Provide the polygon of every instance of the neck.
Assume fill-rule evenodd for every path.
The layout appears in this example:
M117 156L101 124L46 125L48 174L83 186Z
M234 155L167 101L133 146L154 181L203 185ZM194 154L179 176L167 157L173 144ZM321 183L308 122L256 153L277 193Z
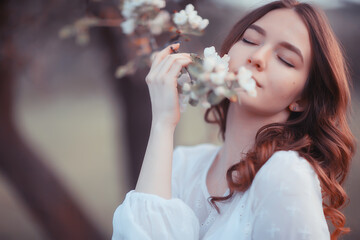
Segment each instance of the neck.
M254 146L256 134L260 128L268 124L276 122L285 122L289 114L285 111L277 113L279 114L265 116L257 114L250 112L244 107L237 105L239 104L230 103L227 115L225 141L219 153L218 158L218 163L216 167L216 172L223 176L230 167L235 164L239 162L250 149Z

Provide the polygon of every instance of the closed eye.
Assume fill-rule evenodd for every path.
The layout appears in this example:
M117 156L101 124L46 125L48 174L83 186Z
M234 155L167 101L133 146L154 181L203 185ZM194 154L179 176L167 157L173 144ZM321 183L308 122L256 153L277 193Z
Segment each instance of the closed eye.
M294 68L296 67L283 59L284 58L278 57L281 62L282 62L289 67ZM241 39L241 40L246 43L252 45L256 45L256 44L244 38Z
M247 40L248 39L242 38L242 41L248 44L255 45L256 45L256 44L252 42Z
M286 65L290 67L294 68L295 66L289 63L280 57L278 57L280 61L281 61Z

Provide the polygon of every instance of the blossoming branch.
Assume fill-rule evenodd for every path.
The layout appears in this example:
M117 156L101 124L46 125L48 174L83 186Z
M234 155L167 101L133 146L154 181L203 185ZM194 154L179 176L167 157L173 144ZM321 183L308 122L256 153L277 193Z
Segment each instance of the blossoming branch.
M241 89L246 92L252 97L256 97L257 93L256 90L256 83L252 76L252 72L243 66L239 68L236 72L229 72L229 63L230 57L226 54L222 57L220 57L213 46L204 49L204 57L201 58L194 54L191 54L194 63L189 64L187 68L191 80L190 82L181 80L185 78L178 78L178 90L181 95L181 103L184 104L188 103L194 106L200 103L203 107L208 108L221 102L224 98L228 98L231 101L237 101L240 103L237 90Z
M116 78L121 78L127 75L133 74L137 69L145 66L149 66L152 53L163 48L165 46L159 46L154 36L167 32L174 34L165 45L168 45L184 36L193 35L199 36L203 34L204 30L208 25L209 21L200 17L192 4L188 4L185 9L170 15L168 11L164 10L166 4L165 0L123 0L118 6L122 16L120 19L103 19L92 17L85 17L78 20L73 24L65 26L59 30L59 38L63 38L75 37L77 43L81 45L87 44L90 40L89 29L92 27L119 27L137 49L135 59L130 60L127 64L118 67L115 74Z

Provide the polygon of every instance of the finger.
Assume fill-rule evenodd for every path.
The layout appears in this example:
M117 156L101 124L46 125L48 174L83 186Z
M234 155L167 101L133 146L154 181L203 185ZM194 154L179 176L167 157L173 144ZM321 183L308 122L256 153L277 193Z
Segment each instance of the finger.
M187 65L191 63L191 59L190 61L186 59L180 59L176 61L172 64L167 74L167 79L166 77L165 82L172 83L178 82L173 80L176 80L182 68L187 66Z
M168 55L169 55L174 52L171 50L171 46L174 50L176 50L180 47L180 43L178 43L170 45L162 50L156 54L154 60L153 64L157 65L160 62Z
M153 81L161 81L160 76L161 78L161 74L163 74L167 73L169 68L170 68L171 63L177 58L185 58L191 60L193 60L192 59L189 53L179 53L175 54L168 55L157 65L153 64L151 67L150 71L147 76L147 79L151 79Z
M168 56L164 59L156 70L154 70L154 76L158 76L159 81L163 81L162 80L161 78L166 75L167 75L172 65L177 61L183 60L189 62L193 61L190 59L192 58L188 58L181 55L170 55L172 56Z
M160 62L159 63L153 62L149 72L148 75L148 77L152 78L156 78L156 75L157 77L159 73L161 68L164 66L167 61L169 61L170 57L175 56L181 56L186 57L190 59L191 59L190 54L186 53L178 53L176 54L172 54L168 55Z
M184 53L178 53L176 54L172 54L165 57L159 65L160 69L164 66L168 64L165 63L171 64L174 61L178 59L184 58L185 59L192 60L190 56L190 54Z
M156 56L159 52L160 51L156 51L152 53L150 57L150 59L151 65L154 61Z
M160 51L155 51L151 54L150 59L151 63L153 63L158 53L160 53ZM188 53L174 53L173 51L169 54L182 54L186 55L191 58L190 54ZM170 48L171 50L171 45ZM173 49L175 50L174 47Z

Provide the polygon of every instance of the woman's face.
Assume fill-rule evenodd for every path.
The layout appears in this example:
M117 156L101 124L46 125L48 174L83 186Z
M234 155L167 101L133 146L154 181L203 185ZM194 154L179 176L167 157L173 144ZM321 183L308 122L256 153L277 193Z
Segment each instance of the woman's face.
M254 23L245 31L241 40L234 44L229 51L230 61L229 66L231 71L237 71L240 66L244 66L252 71L253 77L257 83L257 97L252 97L239 89L238 94L241 101L240 107L244 107L254 113L266 116L280 114L289 114L289 106L296 107L296 111L301 111L306 103L300 99L309 73L311 58L311 49L309 35L307 28L297 13L290 9L278 9L270 12Z

